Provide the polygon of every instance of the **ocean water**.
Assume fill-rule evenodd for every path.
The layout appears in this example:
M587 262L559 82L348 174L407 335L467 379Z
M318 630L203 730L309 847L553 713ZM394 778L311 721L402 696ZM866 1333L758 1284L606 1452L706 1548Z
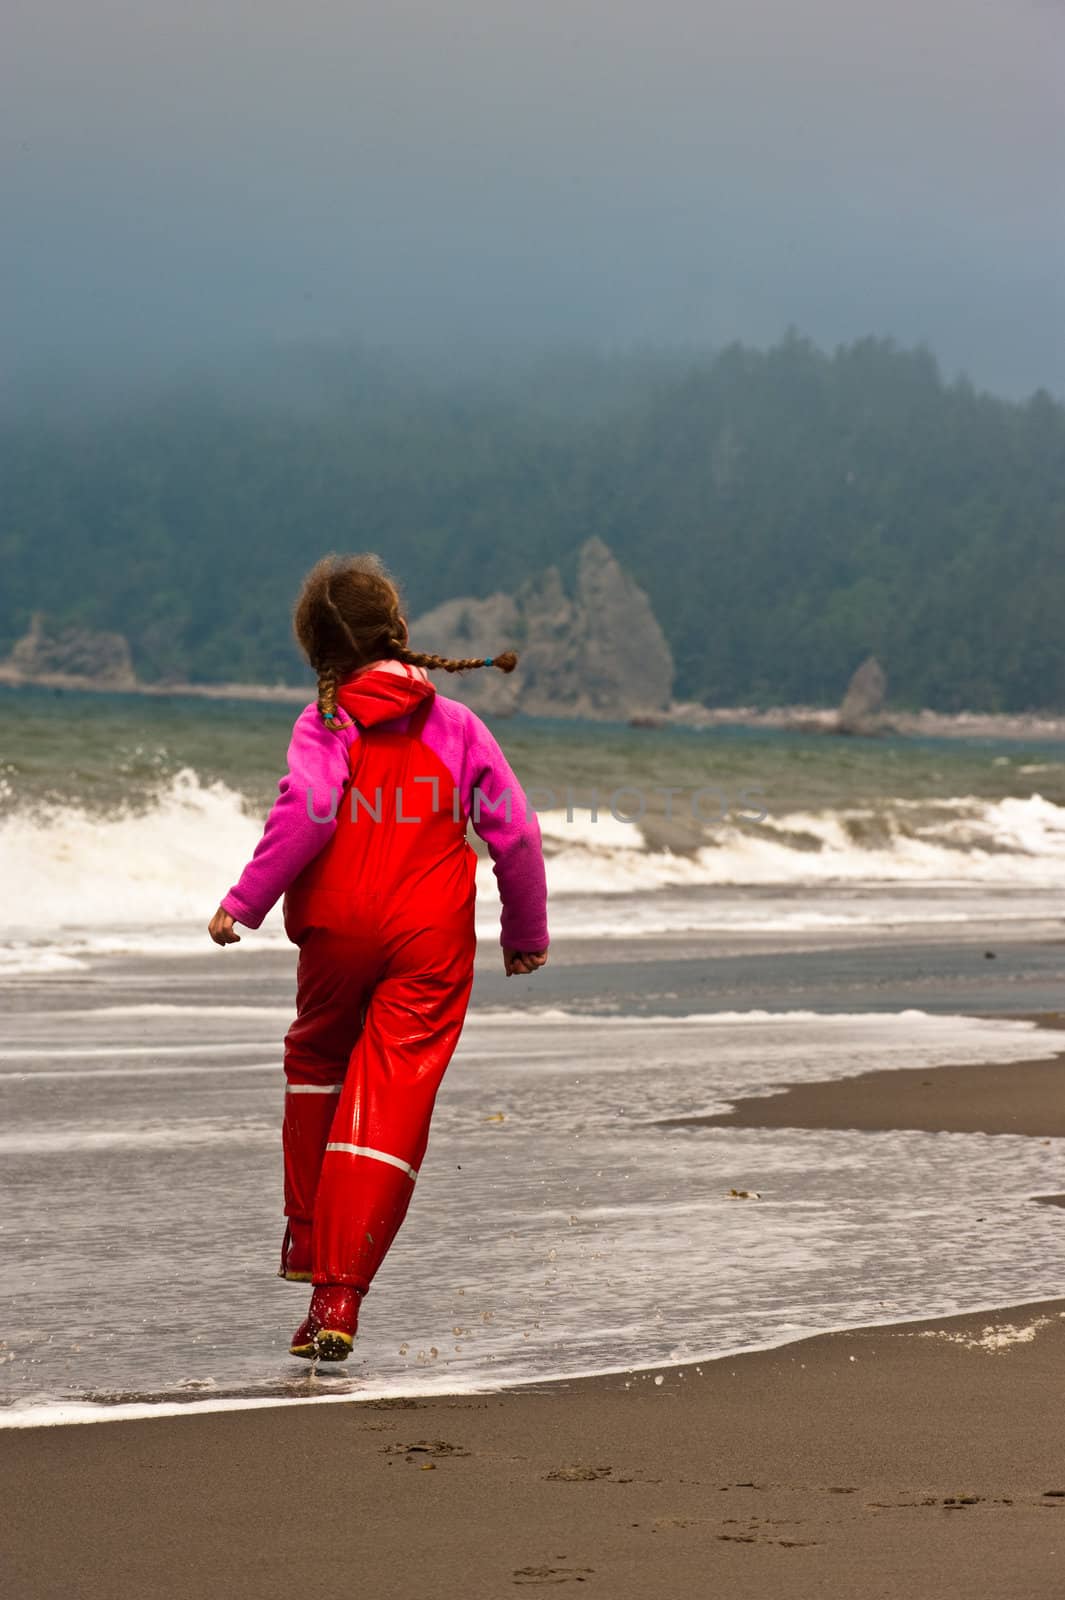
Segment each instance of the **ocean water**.
M744 729L654 730L514 718L496 729L539 814L547 851L554 934L603 938L694 932L795 932L992 925L1059 925L1065 878L1065 746L983 740L845 739ZM177 955L202 947L203 925L250 855L283 767L292 706L0 689L0 875L7 910L0 936L0 973L77 970L92 956L166 950ZM487 937L498 923L492 875L482 861L479 923ZM260 946L284 943L277 911L255 938Z
M795 735L639 730L511 721L496 728L526 787L554 791L541 816L550 863L553 961L528 982L497 974L495 886L486 873L479 912L484 939L473 1013L444 1087L411 1214L367 1301L355 1357L343 1368L316 1372L286 1355L307 1291L274 1278L280 1239L280 1041L292 1012L293 959L275 918L225 953L209 945L203 925L251 850L283 758L292 708L0 692L0 872L6 915L0 943L0 1231L5 1257L0 1353L0 1422L110 1417L166 1406L439 1392L725 1355L822 1330L1032 1300L1063 1292L1062 1213L1031 1198L1062 1188L1062 1142L1005 1137L663 1127L664 1121L786 1083L891 1067L1052 1055L1056 1037L1008 1014L1055 1003L1065 920L1065 748L970 741L846 741ZM722 818L696 817L690 796L713 788L727 801ZM752 792L768 814L751 820Z
M877 1067L1028 1058L1052 1051L1055 1038L1025 1022L924 1013L723 1012L672 1016L595 1015L535 1004L475 1009L439 1100L431 1145L408 1220L365 1305L356 1355L342 1368L314 1373L287 1355L287 1339L302 1314L306 1289L278 1281L281 1081L276 1046L289 1009L206 998L135 1000L86 1007L62 979L46 1019L35 1006L11 1015L0 1061L6 1308L0 1370L1 1422L133 1414L163 1404L451 1391L725 1355L825 1329L1040 1298L1065 1289L1059 1213L1030 1199L1061 1184L1061 1141L962 1136L661 1127L667 1117L723 1109L735 1095Z

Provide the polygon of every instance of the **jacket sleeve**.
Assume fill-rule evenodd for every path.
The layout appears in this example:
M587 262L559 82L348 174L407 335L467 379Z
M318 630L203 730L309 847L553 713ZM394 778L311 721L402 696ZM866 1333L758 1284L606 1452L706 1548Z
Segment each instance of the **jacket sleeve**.
M332 732L321 720L315 704L307 706L295 723L288 751L288 771L280 781L278 798L274 803L252 857L237 882L221 901L221 906L244 926L255 929L306 865L323 849L335 833L337 808L349 774L349 751L357 730L348 727Z
M502 903L500 944L521 951L544 951L549 944L546 877L539 823L519 782L489 729L470 712L464 798L473 829L488 847Z

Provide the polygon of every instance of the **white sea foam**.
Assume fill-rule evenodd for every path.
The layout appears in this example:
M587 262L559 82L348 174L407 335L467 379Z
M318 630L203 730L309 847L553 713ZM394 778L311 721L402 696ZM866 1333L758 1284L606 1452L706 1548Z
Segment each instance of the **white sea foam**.
M288 1021L291 1017L291 1007L201 1004L194 1001L186 1004L148 1003L107 1005L81 1010L63 1010L64 1020L89 1021L122 1018L162 1018L177 1017L199 1021L204 1018L245 1019L266 1022Z
M0 1049L0 1061L54 1060L69 1059L77 1060L103 1058L112 1059L174 1056L184 1058L191 1056L203 1056L213 1058L270 1048L272 1040L240 1041L222 1040L168 1045L152 1042L132 1046L109 1043L99 1047L52 1047Z
M600 813L549 811L542 814L555 932L590 936L731 928L781 932L883 925L885 921L952 924L983 915L969 903L943 901L943 889L1012 893L1006 918L1031 919L1028 899L1065 889L1065 809L1034 795L988 802L962 796L930 804L899 800L873 811L799 812L740 827L728 822L706 830L704 845L687 854L649 847L640 826ZM247 813L241 795L221 782L205 783L190 768L176 774L147 808L100 816L74 805L8 811L0 821L0 878L6 889L7 938L0 946L0 971L4 976L71 973L103 956L143 953L175 957L208 952L205 921L258 842L261 818ZM487 940L499 936L496 886L487 860L480 863L479 930ZM282 948L286 942L278 907L248 939L256 950ZM924 888L924 899L890 902L893 892ZM614 909L620 897L627 899L622 929ZM742 888L760 890L759 896L724 896ZM817 891L818 899L794 898L802 890Z
M165 1153L187 1148L197 1149L209 1146L239 1144L243 1150L254 1144L272 1147L276 1142L276 1130L272 1125L257 1129L245 1123L238 1138L232 1125L200 1119L185 1125L169 1123L130 1124L123 1127L61 1126L9 1133L0 1131L0 1154L43 1157L81 1153L158 1151Z
M670 887L697 886L869 884L1005 884L1038 888L1065 887L1065 810L1040 796L989 801L957 796L937 802L934 809L926 802L894 801L875 813L862 807L840 812L794 812L742 827L727 822L713 829L705 846L688 855L647 848L638 823L620 823L609 816L597 823L577 811L571 824L562 810L540 817L542 830L553 851L548 868L553 893L626 893ZM919 821L912 817L920 809L927 814ZM861 843L863 828L872 842Z
M148 808L120 810L102 818L77 805L52 804L8 812L0 822L0 876L4 882L11 921L35 927L94 927L182 920L204 921L253 849L260 824L245 812L240 796L221 782L206 784L189 768L177 773Z
M200 1077L217 1081L218 1071L216 1066L191 1066L180 1063L164 1067L117 1067L74 1069L46 1069L34 1071L0 1071L0 1085L28 1082L35 1083L46 1081L81 1083L92 1081L120 1080L127 1083L142 1079L152 1078L169 1080L181 1078ZM236 1076L254 1076L279 1071L279 1059L251 1063L227 1064L225 1071L226 1077L231 1080Z
M657 1016L651 1022L647 1017L629 1013L606 1017L571 1011L557 1007L511 1009L481 1006L469 1016L464 1032L496 1026L562 1025L568 1028L654 1028L669 1031L686 1028L749 1028L761 1030L769 1023L782 1030L786 1038L793 1025L804 1022L848 1039L860 1026L876 1034L920 1029L922 1039L936 1034L955 1040L965 1037L978 1038L982 1046L1015 1034L1028 1034L1038 1030L1038 1024L1026 1018L975 1018L960 1014L931 1013L915 1007L888 1012L827 1012L804 1008L773 1010L754 1008ZM1048 1033L1048 1054L1056 1054L1055 1033Z
M444 1396L463 1397L499 1393L536 1384L571 1383L581 1379L625 1375L634 1385L651 1379L660 1386L663 1373L782 1348L807 1338L848 1332L856 1328L905 1328L908 1323L926 1321L936 1313L926 1309L906 1316L822 1319L791 1325L786 1332L701 1350L695 1345L635 1367L633 1363L551 1368L509 1376L486 1373L473 1379L452 1374L433 1374L420 1370L390 1383L363 1378L347 1379L349 1387L339 1393L322 1393L320 1372L305 1380L306 1394L262 1397L253 1394L205 1396L187 1400L151 1400L111 1403L41 1400L0 1409L0 1429L55 1427L95 1423L136 1421L227 1412L290 1408L294 1406L372 1403L387 1399ZM1039 1315L1021 1329L1010 1323L990 1324L978 1340L948 1329L919 1330L908 1337L941 1340L995 1353L1032 1340L1055 1319ZM1001 1306L982 1299L976 1304L950 1304L942 1316L996 1314ZM1009 1308L1018 1311L1042 1299L1017 1297Z
M0 944L0 973L3 977L34 976L84 971L87 962L71 954L38 945L9 942Z
M470 1018L457 1054L457 1075L505 1072L508 1104L546 1084L572 1080L577 1061L587 1107L594 1106L614 1073L649 1065L656 1080L668 1068L686 1077L686 1107L707 1114L723 1110L739 1095L767 1093L781 1084L850 1076L876 1068L1017 1061L1056 1056L1061 1036L1024 1018L986 1019L908 1009L898 1012L821 1013L806 1009L700 1012L677 1016L591 1015L547 1006L540 1011L476 1010ZM77 1097L77 1119L64 1122L58 1110L49 1122L0 1130L0 1154L49 1156L79 1152L162 1150L271 1141L275 1135L266 1102L246 1099L252 1084L274 1096L282 1091L278 1056L216 1068L203 1067L195 1030L198 1012L190 1007L188 1045L161 1051L173 1065L33 1069L0 1075L5 1088L38 1081L76 1086L84 1081L119 1078L130 1092L121 1102L119 1123L114 1102L97 1118L89 1098ZM174 1122L161 1122L154 1109L170 1082L192 1079L201 1080L195 1096L203 1109L190 1115L187 1102ZM218 1085L229 1087L243 1077L246 1117L221 1119L210 1112L209 1096ZM640 1118L670 1115L676 1109L672 1092L650 1084L642 1090ZM447 1131L452 1113L445 1098L437 1125ZM92 1045L85 1053L93 1059L108 1052ZM146 1093L141 1087L148 1078L161 1080Z

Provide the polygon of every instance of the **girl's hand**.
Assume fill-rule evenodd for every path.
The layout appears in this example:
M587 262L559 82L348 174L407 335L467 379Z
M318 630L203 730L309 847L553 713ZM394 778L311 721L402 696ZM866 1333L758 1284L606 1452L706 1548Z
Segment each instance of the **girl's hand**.
M234 931L234 917L220 906L213 916L208 926L208 931L213 941L223 947L230 944L240 942L240 935Z
M506 975L527 975L544 966L549 958L546 950L535 952L521 952L504 946L503 951L503 962Z

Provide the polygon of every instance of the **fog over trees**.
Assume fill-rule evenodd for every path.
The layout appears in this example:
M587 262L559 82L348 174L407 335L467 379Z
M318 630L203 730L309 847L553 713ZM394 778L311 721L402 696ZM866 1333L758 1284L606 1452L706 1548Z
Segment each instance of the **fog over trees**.
M1005 400L942 376L932 353L869 337L826 353L793 331L769 350L734 344L703 355L663 349L608 356L583 346L503 367L486 354L424 363L348 345L306 344L247 358L242 364L112 395L23 397L0 412L0 655L26 630L32 616L125 634L142 679L298 681L301 671L287 619L299 575L323 550L377 550L400 575L413 616L452 596L512 590L553 562L569 575L577 546L598 534L648 593L677 660L676 694L712 704L837 701L856 664L872 651L886 668L893 704L1013 710L1065 706L1065 660L1059 640L1065 607L1065 407L1041 390L1025 401Z

